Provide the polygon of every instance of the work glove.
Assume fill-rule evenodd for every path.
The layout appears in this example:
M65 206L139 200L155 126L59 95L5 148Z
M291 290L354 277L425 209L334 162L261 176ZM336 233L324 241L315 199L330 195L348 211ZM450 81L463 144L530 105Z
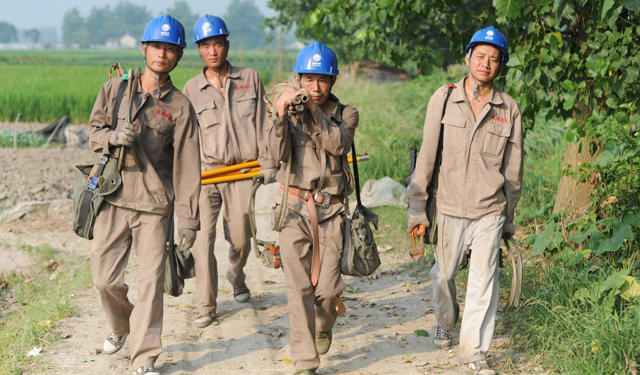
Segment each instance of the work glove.
M505 223L503 226L503 230L502 237L505 241L510 238L512 238L515 233L515 228L513 223Z
M270 168L268 169L261 170L260 176L261 174L264 179L263 184L266 185L276 182L276 177L278 170L277 168Z
M109 141L112 145L117 146L124 146L129 147L132 145L135 138L135 128L133 124L129 123L122 123L117 126L116 130L112 133Z
M188 250L192 248L194 244L196 237L196 230L187 228L183 228L178 230L177 244L181 250Z
M410 208L408 208L407 213L407 233L408 237L416 226L422 224L427 228L431 225L428 219L427 220L426 212L422 211L418 211Z

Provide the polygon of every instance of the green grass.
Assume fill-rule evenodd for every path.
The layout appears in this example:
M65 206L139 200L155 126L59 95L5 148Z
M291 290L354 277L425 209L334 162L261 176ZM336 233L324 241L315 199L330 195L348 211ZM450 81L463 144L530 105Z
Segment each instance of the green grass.
M3 88L0 92L0 119L4 121L13 121L19 113L24 113L22 121L52 122L65 115L69 116L72 123L87 123L96 98L102 85L109 79L108 75L111 64L119 60L127 69L139 66L144 69L144 62L141 52L137 50L120 50L114 51L92 50L79 50L77 51L53 51L17 54L4 51L0 52L0 80L3 84ZM269 83L277 67L277 57L274 53L264 52L249 52L231 51L229 59L235 66L250 66L259 71L265 84ZM173 83L180 91L188 79L198 74L203 65L196 51L188 50L176 69L171 74ZM283 65L287 68L293 64L291 52Z
M18 148L33 147L39 147L45 144L47 140L47 137L31 133L23 132L18 132L16 138L16 144ZM0 132L0 148L12 148L14 144L14 134L13 130L5 130Z
M8 316L3 318L4 325L0 328L0 374L19 374L38 363L42 357L25 357L26 353L35 347L42 348L48 348L61 338L57 330L59 322L65 318L74 315L74 305L70 298L71 294L87 287L90 282L90 272L87 258L83 257L69 260L57 259L57 266L53 267L47 262L53 259L57 252L48 245L35 247L23 246L28 252L34 263L31 275L24 277L12 275L0 281L8 283L8 288L4 291L0 291L4 296L9 295L17 301L15 310ZM58 276L52 279L50 275L55 272Z

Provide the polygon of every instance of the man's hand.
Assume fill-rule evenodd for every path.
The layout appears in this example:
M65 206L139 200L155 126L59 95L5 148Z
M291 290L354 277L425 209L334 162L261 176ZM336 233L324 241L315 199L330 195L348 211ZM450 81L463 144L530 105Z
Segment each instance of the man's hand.
M187 228L178 230L177 245L180 246L180 250L186 250L191 249L195 241L196 237L196 230Z
M276 110L279 116L285 114L288 109L289 105L293 105L293 99L298 96L302 96L303 95L307 97L308 101L304 104L310 112L314 112L317 106L306 89L297 89L293 87L288 87L282 91L278 99L275 104Z
M428 228L430 225L428 218L427 220L426 212L422 212L414 210L410 208L407 211L407 233L408 237L416 226L421 224Z
M109 143L114 146L124 146L129 147L132 145L135 138L135 128L133 124L129 123L122 123L117 126L116 130L112 133L110 138Z
M271 168L262 170L260 174L263 178L263 184L266 185L276 182L276 177L278 170L277 168Z
M515 233L515 228L513 223L505 223L503 226L503 230L502 237L505 241L510 238L512 238Z

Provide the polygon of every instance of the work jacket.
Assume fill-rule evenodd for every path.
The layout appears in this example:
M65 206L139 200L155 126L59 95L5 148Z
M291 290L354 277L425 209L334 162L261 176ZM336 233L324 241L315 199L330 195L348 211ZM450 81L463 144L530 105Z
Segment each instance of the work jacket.
M266 104L263 99L265 94L263 85L258 73L250 68L237 68L228 63L228 75L224 86L225 97L207 80L205 73L207 67L202 67L202 72L187 82L184 87L184 93L191 101L197 113L199 125L202 166L202 171L209 170L254 160L258 160L261 168L265 169L278 167L276 163L266 158L265 124L266 120Z
M353 177L348 164L347 155L351 150L355 131L359 121L359 114L356 108L341 104L336 96L331 93L327 100L337 103L333 111L328 118L318 105L314 113L305 110L302 114L295 115L287 113L275 118L272 124L267 127L269 157L274 160L284 162L276 177L277 181L283 185L286 181L286 164L292 151L291 165L290 186L308 190L317 190L337 196L346 197L353 191ZM323 215L320 209L317 213L321 220Z
M520 109L514 99L494 85L488 100L476 120L464 88L465 77L453 89L446 108L446 114L442 117L444 103L448 89L446 85L439 88L431 98L428 105L423 134L423 141L418 157L412 181L408 188L409 207L415 210L425 212L428 195L427 188L433 174L442 123L444 128L442 156L436 200L436 206L439 213L465 218L474 219L497 215L506 216L506 223L512 223L514 218L514 210L520 198L523 172L523 133Z
M157 96L157 89L148 93L143 93L141 85L137 85L132 113L132 123L135 127L134 146L143 171L138 171L131 153L131 148L126 147L124 165L121 172L122 180L122 187L104 199L115 206L168 216L175 210L178 220L178 228L199 229L198 203L200 188L200 155L197 128L197 118L189 100L173 85L170 78L160 86L160 100ZM88 145L95 152L117 156L119 147L109 146L109 140L113 132L110 127L117 94L121 81L121 77L115 77L103 85L94 105L89 122ZM125 92L117 116L117 124L126 123L129 97Z

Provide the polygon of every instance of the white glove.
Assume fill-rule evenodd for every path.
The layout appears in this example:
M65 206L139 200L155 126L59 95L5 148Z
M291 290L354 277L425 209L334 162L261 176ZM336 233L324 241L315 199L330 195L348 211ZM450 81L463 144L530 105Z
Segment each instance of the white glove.
M410 235L413 230L416 226L421 224L426 227L430 227L430 223L426 215L426 212L422 211L417 211L408 207L407 212L407 235Z
M267 169L261 170L260 176L261 174L264 178L264 180L263 184L266 185L276 182L276 176L278 172L278 168L271 168Z
M177 243L181 250L187 250L191 249L194 244L196 237L196 230L187 228L183 228L178 230L178 234Z
M109 142L115 146L124 146L129 147L132 145L135 138L135 128L133 124L129 123L124 123L118 125L116 129L111 135Z

